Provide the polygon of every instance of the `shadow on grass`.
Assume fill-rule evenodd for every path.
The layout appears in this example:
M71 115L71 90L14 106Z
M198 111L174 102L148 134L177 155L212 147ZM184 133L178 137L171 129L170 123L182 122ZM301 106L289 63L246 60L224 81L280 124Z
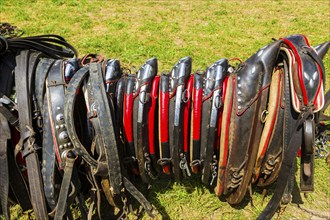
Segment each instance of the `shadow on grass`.
M151 184L149 187L138 178L134 182L136 187L140 190L151 204L156 208L158 216L162 219L172 219L167 212L166 209L162 203L157 197L158 194L165 194L168 192L173 190L174 184L178 184L183 187L184 190L189 194L191 194L197 190L204 195L205 190L205 186L201 183L201 175L193 175L189 177L185 178L179 183L175 181L174 176L164 175L166 174L161 174L156 180L152 180ZM135 201L133 203L133 209L138 211L140 204ZM137 215L137 219L141 219L145 212L143 211Z

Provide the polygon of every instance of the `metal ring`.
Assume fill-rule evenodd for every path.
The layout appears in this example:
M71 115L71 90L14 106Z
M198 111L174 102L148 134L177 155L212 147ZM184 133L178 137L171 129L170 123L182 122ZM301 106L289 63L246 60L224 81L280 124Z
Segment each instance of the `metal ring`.
M216 95L214 98L214 104L215 108L219 109L222 105L221 100L221 96L220 95Z
M186 89L183 91L182 97L182 101L185 103L187 103L189 101L190 95L189 91Z
M261 122L264 123L266 122L267 118L267 117L269 113L267 110L264 110L261 114Z
M148 102L147 97L147 92L145 91L141 91L143 92L140 92L139 98L139 102L144 105L145 104ZM142 94L145 94L144 98L144 102L142 99L141 101Z

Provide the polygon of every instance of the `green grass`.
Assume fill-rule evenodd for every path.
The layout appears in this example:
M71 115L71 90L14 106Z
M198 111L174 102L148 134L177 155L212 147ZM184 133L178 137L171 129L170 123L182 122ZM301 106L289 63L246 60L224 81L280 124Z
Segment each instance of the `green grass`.
M144 61L153 56L157 57L159 61L159 72L170 70L173 64L183 56L193 56L193 71L204 69L218 59L225 57L229 58L238 57L245 60L261 47L271 42L271 38L278 38L297 33L305 34L309 38L312 46L330 40L330 6L329 1L215 1L97 1L54 0L50 1L24 0L0 0L0 22L9 22L23 29L27 35L52 34L58 34L64 37L77 48L81 56L87 53L98 53L109 58L119 58L124 67L141 66ZM262 211L270 197L269 194L261 206L261 190L255 187L253 199L255 207L251 206L247 199L240 206L232 207L226 203L224 198L217 198L212 191L203 185L197 177L185 181L180 185L167 178L155 181L151 189L147 194L149 200L156 206L160 213L160 219L254 219ZM316 210L330 210L330 174L329 165L319 158L316 163L315 192L310 194L308 198L304 200L304 206ZM284 214L283 219L305 219L311 216L290 204ZM328 54L324 61L327 79L330 77L330 57ZM21 219L22 215L17 210L13 212L13 219ZM327 80L327 89L330 84Z

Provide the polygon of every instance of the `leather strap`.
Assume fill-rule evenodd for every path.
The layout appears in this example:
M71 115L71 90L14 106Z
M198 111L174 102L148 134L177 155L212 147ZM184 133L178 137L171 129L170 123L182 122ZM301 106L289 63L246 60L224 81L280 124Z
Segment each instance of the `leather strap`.
M309 119L304 122L303 131L303 135L304 139L303 143L301 147L301 162L300 171L301 169L300 176L300 191L303 192L310 192L314 191L314 166L315 168L314 161L314 151L313 146L314 148L315 132L315 124L314 120L310 119Z
M16 200L21 207L23 211L28 211L26 210L32 209L32 207L29 189L26 182L21 169L17 163L15 156L14 150L12 146L11 147L12 143L11 142L8 149L8 153L9 177L9 181L11 189L16 199ZM15 130L11 132L16 132L16 130ZM14 134L12 134L13 138Z
M123 183L127 191L140 203L150 217L155 217L154 212L155 210L149 202L139 190L125 177L123 177Z
M43 114L42 116L44 120L43 122L42 147L43 145L42 154L43 161L42 164L42 174L44 186L45 197L48 205L52 210L55 208L57 200L59 188L54 182L58 180L56 162L56 158L54 146L54 140L52 134L52 130L49 118L49 114L47 100L44 96L44 101Z
M95 108L89 110L98 118L100 125L100 131L103 139L105 153L107 162L110 184L113 188L113 194L119 194L122 183L121 170L115 135L111 114L109 107L106 102L107 98L104 86L104 81L102 76L101 67L99 64L93 63L90 66L90 77L91 89L93 90L93 94L95 94L94 100L94 104Z
M62 37L58 35L41 35L39 36L28 37L18 38L1 38L4 44L0 44L0 55L13 50L17 51L22 50L33 49L37 51L40 51L48 56L52 58L57 59L64 57L69 57L78 56L76 49L71 45ZM6 48L1 48L4 47Z
M68 152L66 156L65 162L66 162L64 170L64 173L63 177L61 187L58 198L55 215L55 220L62 220L67 210L67 206L68 202L67 201L70 187L71 183L71 179L74 166L74 165L76 158L72 152Z
M305 121L312 116L312 109L310 109L305 112L300 114L299 119L296 123L295 126L294 132L291 138L287 148L284 153L284 157L281 168L273 195L266 207L257 219L260 220L264 220L271 219L273 215L274 215L280 204L285 188L284 186L287 184L290 172L296 157L298 150L302 143L302 130L304 121Z
M47 78L46 87L47 87L46 91L48 107L50 124L51 124L53 140L54 140L54 145L53 145L60 169L64 167L67 150L68 151L72 150L73 147L68 135L64 119L64 104L65 88L66 84L63 72L64 68L62 60L56 60L52 66L50 70Z
M29 94L31 94L30 88L28 87L30 84L28 80L30 78L29 74L33 74L34 67L38 62L32 63L29 62L29 58L35 58L39 55L36 53L32 53L29 51L21 51L20 55L16 56L16 61L17 65L15 69L15 76L17 96L18 108L20 119L21 142L23 143L23 156L26 161L29 179L29 183L31 194L31 199L34 211L37 219L48 219L46 206L43 189L43 185L41 180L41 176L37 151L39 148L35 141L35 134L33 130L32 119L31 112L32 114L30 98Z
M55 61L54 59L44 58L42 59L41 59L37 66L35 76L35 93L39 108L42 113L43 111L43 99L45 92L46 88L45 90L46 79L48 75L49 71L51 67Z
M19 120L17 116L17 104L15 103L8 97L3 93L0 90L0 113L6 118L8 122L18 130L19 130Z
M5 218L6 219L10 219L10 215L8 203L9 185L9 172L8 167L7 148L7 144L9 139L11 138L9 126L7 121L5 117L0 113L0 179L1 177L0 186L0 199L2 211Z

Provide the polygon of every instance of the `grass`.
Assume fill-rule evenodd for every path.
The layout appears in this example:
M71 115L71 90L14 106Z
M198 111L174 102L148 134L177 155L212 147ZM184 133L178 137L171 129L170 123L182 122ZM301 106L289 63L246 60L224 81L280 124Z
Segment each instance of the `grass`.
M142 65L144 61L153 56L157 57L159 61L159 72L170 70L173 64L183 56L193 56L193 71L204 69L215 61L223 57L231 58L238 57L245 60L260 48L269 43L272 38L278 38L297 33L305 34L314 46L330 39L330 6L329 1L214 1L120 1L54 0L50 1L24 0L0 0L0 22L9 22L23 29L26 35L53 34L58 34L64 37L77 48L81 56L87 53L98 53L109 58L119 58L123 66L130 67ZM211 190L203 185L197 177L186 180L181 184L174 183L172 179L164 177L154 183L151 190L147 192L148 199L156 206L162 219L254 219L262 211L270 197L270 193L261 206L261 189L254 188L253 200L255 207L252 207L247 198L240 206L232 207L225 202L224 198L217 198ZM329 166L324 160L318 159L316 165L315 192L310 194L307 199L303 199L305 207L315 210L330 211L330 173ZM286 210L282 219L301 219L310 218L309 214L297 208L293 205L289 205ZM330 76L330 55L328 54L324 60L327 80ZM12 211L14 219L23 219L22 215L17 211ZM327 90L330 84L328 79Z

